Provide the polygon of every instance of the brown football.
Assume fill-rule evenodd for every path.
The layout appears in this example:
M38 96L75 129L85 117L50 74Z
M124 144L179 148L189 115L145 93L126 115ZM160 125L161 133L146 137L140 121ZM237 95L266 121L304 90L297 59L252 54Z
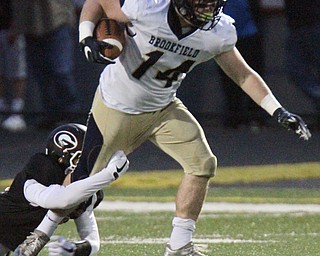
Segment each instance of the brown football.
M112 59L118 58L124 48L126 40L125 31L125 25L114 20L106 18L102 18L97 24L94 31L94 38L99 41L104 41L114 46L110 49L106 48L102 50L102 54L106 57Z

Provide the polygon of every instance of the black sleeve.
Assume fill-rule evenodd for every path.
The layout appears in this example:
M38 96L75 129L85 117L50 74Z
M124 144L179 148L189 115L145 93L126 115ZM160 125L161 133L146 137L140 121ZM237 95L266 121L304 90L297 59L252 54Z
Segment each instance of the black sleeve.
M38 153L33 156L27 164L24 169L24 170L26 174L26 179L34 179L38 181L40 183L46 186L48 186L52 184L62 184L63 181L65 177L64 170L55 162L49 157L47 155L40 153Z

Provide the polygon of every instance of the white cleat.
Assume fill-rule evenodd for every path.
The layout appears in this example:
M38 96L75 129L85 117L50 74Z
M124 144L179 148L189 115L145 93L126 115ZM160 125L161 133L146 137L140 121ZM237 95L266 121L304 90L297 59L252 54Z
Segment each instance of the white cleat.
M195 245L191 242L181 248L176 250L173 250L171 249L169 244L167 244L164 256L206 256L205 254L201 253Z

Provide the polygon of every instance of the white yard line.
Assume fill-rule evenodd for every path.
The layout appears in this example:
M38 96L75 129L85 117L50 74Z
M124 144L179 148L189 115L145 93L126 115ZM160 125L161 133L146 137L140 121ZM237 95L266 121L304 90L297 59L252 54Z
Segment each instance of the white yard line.
M146 238L136 237L124 239L118 239L120 238L115 239L114 237L108 237L106 238L101 240L101 244L164 244L168 242L168 238ZM197 244L207 244L228 243L274 243L277 241L265 240L254 240L250 239L250 240L243 239L221 238L193 238L193 242Z
M208 202L204 204L202 212L241 212L282 213L301 212L316 213L320 213L320 205L316 204L279 204L263 203L259 204L245 203L214 203ZM144 212L167 211L175 211L175 203L144 202L137 202L115 201L102 201L97 210L116 211L121 211Z

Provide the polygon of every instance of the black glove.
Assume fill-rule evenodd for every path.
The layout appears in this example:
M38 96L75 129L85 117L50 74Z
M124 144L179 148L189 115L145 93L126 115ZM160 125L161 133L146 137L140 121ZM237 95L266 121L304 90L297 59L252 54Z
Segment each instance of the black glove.
M105 57L101 54L101 51L106 48L107 48L111 49L113 46L105 42L96 40L92 37L89 36L84 39L80 42L80 48L82 52L84 52L86 59L90 62L95 62L100 64L104 64L106 65L115 63L115 61Z
M283 108L279 108L274 112L273 116L277 119L278 123L289 130L293 130L295 133L299 135L299 137L305 139L303 140L308 140L311 136L311 134L305 123L300 116L297 115L289 112L285 109Z

